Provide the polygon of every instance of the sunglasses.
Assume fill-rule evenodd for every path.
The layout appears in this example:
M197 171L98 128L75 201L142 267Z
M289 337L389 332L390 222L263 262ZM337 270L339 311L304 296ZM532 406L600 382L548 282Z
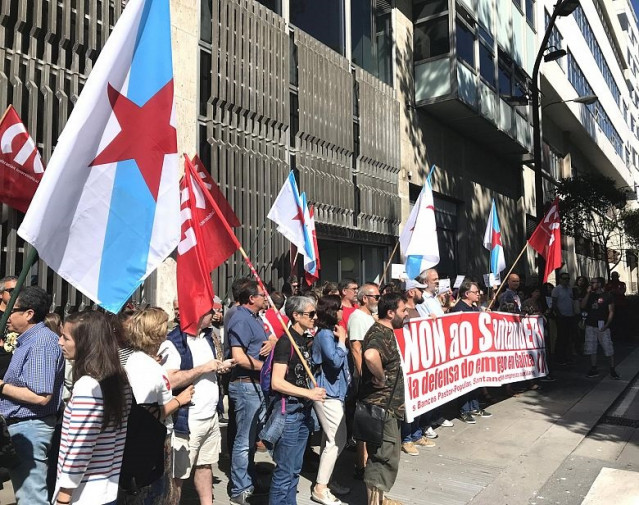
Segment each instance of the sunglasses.
M309 312L302 312L301 314L305 315L312 319L316 316L316 311L311 311Z
M19 308L14 307L11 312L11 314L19 312L24 312L31 309L28 308L24 308L18 307Z
M378 295L373 295L367 294L364 296L374 298L375 300L379 300L381 296L382 295L376 294Z
M11 288L7 288L3 290L8 293L12 293L14 291L15 287Z

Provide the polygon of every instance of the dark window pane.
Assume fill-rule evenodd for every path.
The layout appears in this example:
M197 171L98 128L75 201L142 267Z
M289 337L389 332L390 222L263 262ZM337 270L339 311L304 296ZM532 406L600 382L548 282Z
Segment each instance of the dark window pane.
M448 16L445 16L414 25L414 60L417 61L441 55L446 54L450 51L448 20Z
M342 0L324 0L320 2L316 0L290 0L290 13L291 23L295 26L301 29L340 54L344 54L344 17L343 4Z
M212 0L201 0L200 32L200 36L203 41L210 43L212 42L212 17L211 6Z
M495 73L494 56L490 48L484 44L480 42L479 49L480 75L490 86L495 87Z
M281 15L281 0L257 0L259 3L265 6L269 9L280 15Z
M474 66L474 35L470 29L465 24L458 22L457 24L456 39L456 43L457 57L462 60L467 62L472 66Z
M534 28L534 8L535 4L534 0L526 0L526 17L530 25Z
M211 54L205 51L200 51L200 90L199 111L200 115L207 116L207 103L211 95L212 81L212 69Z
M448 8L448 0L423 0L421 1L417 1L413 3L413 21L446 11Z
M376 3L372 0L351 0L351 25L352 59L353 63L359 66L386 83L390 83L392 78L392 42L391 9L389 3L380 1Z
M499 91L500 95L512 95L512 79L511 70L504 65L500 64L498 72L499 86Z

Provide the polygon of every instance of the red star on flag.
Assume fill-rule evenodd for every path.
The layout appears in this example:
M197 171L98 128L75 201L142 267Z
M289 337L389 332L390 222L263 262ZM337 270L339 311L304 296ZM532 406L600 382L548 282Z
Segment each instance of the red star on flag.
M115 137L89 165L93 166L134 159L155 201L157 200L164 158L165 154L173 154L177 152L176 130L170 123L173 101L173 80L171 80L143 105L139 106L115 89L109 83L107 91L110 103L121 129Z
M491 244L493 248L497 246L501 246L502 245L501 238L501 233L493 229L492 233Z

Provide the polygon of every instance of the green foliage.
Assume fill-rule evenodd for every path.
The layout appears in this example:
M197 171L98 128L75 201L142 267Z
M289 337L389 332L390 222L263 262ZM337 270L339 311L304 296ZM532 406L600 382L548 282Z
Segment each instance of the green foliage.
M639 209L637 209L624 211L622 214L623 226L626 238L629 244L635 249L639 248Z
M620 228L621 210L626 204L626 197L624 192L616 188L615 182L610 178L597 174L585 174L560 180L557 189L557 193L561 200L560 212L564 231L573 236L584 236L606 246L612 234Z

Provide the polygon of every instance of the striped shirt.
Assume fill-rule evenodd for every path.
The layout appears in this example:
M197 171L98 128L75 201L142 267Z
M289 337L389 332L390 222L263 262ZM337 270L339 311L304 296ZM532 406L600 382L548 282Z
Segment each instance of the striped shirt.
M131 393L129 387L126 388L126 412L121 426L117 428L110 426L101 433L104 409L102 393L99 383L89 376L83 376L75 383L72 398L65 408L58 460L58 468L55 497L61 487L73 489L71 504L97 505L114 502L117 498L119 477L126 438L127 419L131 404Z
M45 405L39 405L16 402L7 398L0 399L0 413L6 418L40 418L56 414L61 404L65 361L58 343L58 336L42 323L37 323L18 337L16 348L4 378L5 383L26 388L39 395L52 395L52 399Z

